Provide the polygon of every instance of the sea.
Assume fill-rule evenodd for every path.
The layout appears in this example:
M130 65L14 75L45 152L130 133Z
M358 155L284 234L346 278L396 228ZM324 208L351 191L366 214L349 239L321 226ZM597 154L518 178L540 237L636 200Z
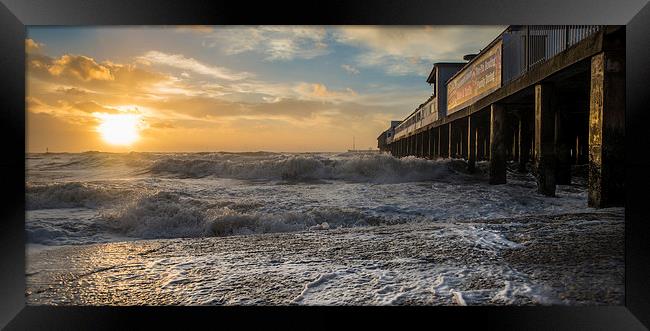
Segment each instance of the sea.
M489 262L511 250L523 249L531 237L548 235L564 221L572 231L622 231L622 212L606 221L588 219L554 220L552 215L601 212L587 207L586 180L576 177L571 185L559 185L555 198L537 194L534 175L516 172L516 165L509 165L507 185L487 185L487 162L479 162L475 172L469 173L463 160L429 160L412 157L397 158L385 153L281 153L271 152L139 153L90 153L30 153L26 155L26 226L28 261L28 302L39 304L379 304L422 302L426 304L554 303L583 302L574 298L560 299L562 291L528 278L528 273L514 270L510 262ZM103 299L93 296L83 297L92 285L78 285L90 272L101 285L94 290L109 291L105 280L128 274L128 279ZM123 262L108 266L107 247L141 248L146 255L125 253ZM601 275L611 289L622 293L622 279ZM614 256L602 270L622 270L622 257ZM79 262L79 275L62 282L73 261ZM284 275L278 288L278 280L263 282L260 275ZM614 299L597 298L583 301L591 304L618 302ZM175 301L146 295L171 292ZM139 269L124 272L136 259L142 259ZM149 292L127 294L125 287L134 291L149 285ZM253 276L255 283L232 285ZM535 226L524 232L527 218ZM464 282L478 275L481 283ZM464 286L474 286L474 290L459 291ZM250 261L246 266L237 267L241 261Z
M26 207L26 228L29 243L48 245L78 244L141 239L224 236L276 232L306 231L345 227L358 227L411 222L432 222L462 219L487 219L529 214L543 214L565 212L586 207L586 194L584 190L566 190L560 193L561 198L550 198L535 194L534 178L529 175L512 181L509 185L487 186L480 175L463 172L463 163L446 160L434 161L409 157L398 159L386 154L332 153L111 153L87 152L78 154L68 153L29 154L27 158Z

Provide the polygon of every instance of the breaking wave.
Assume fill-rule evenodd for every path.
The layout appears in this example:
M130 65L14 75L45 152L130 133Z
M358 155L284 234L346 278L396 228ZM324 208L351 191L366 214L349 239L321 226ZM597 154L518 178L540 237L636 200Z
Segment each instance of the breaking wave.
M341 180L386 183L392 183L438 179L449 172L443 161L433 161L409 157L398 159L386 154L379 155L366 155L344 158L333 159L316 156L307 156L283 155L262 159L249 158L231 159L211 159L207 158L193 159L168 158L155 161L149 169L152 173L178 176L188 178L200 178L210 176L241 179L298 180Z
M327 207L314 208L305 212L289 212L277 214L262 213L235 206L229 206L225 207L207 204L203 201L188 199L184 198L177 194L169 192L159 192L152 195L141 198L114 212L106 212L103 216L106 226L112 230L128 236L149 239L189 237L201 237L242 235L268 233L290 232L308 230L316 230L345 227L375 225L387 222L351 209Z
M107 188L96 185L76 182L54 183L53 184L37 185L27 184L26 189L26 210L46 209L69 208L76 208L80 207L89 208L97 208L123 199L132 192Z
M45 172L62 170L83 175L85 170L89 176L122 176L159 175L180 178L195 178L214 177L235 179L304 181L321 180L342 180L359 182L394 183L439 179L453 172L446 161L436 161L407 157L399 159L386 154L316 153L295 154L263 152L230 153L226 152L208 153L112 153L87 152L78 154L56 154L46 157L39 155L28 157L29 173L41 171Z

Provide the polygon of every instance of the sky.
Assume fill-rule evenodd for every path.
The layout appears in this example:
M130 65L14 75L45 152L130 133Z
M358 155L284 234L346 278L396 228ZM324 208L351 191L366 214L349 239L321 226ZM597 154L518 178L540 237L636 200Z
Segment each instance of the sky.
M435 62L462 62L462 55L478 52L504 30L504 26L119 26L91 27L28 27L25 44L27 56L27 97L27 152L79 152L87 151L128 152L268 151L285 152L318 152L343 151L352 148L353 136L358 149L376 148L376 137L389 126L390 120L401 120L431 95L431 88L425 81Z

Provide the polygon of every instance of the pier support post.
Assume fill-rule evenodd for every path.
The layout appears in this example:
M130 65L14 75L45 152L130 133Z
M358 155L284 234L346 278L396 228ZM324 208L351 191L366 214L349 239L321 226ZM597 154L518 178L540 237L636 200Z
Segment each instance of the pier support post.
M476 144L477 136L478 132L477 127L477 121L476 116L469 115L467 119L467 131L468 135L467 139L468 143L467 148L467 166L469 172L475 172L475 167L477 155Z
M568 119L565 113L567 109L563 107L556 112L555 132L557 164L556 175L556 183L562 185L569 185L571 182L571 145L568 127Z
M463 123L463 121L458 121L460 122L459 129L460 127L460 132L458 132L459 137L460 136L458 140L459 140L458 144L460 145L458 149L459 149L460 155L461 158L466 160L469 158L467 154L467 137L469 136L468 131L468 127L467 123Z
M408 156L411 155L411 150L412 150L411 146L413 138L413 136L409 136L407 137L406 138L406 155L404 156Z
M420 155L420 135L418 134L414 134L413 137L413 154L415 157L419 157Z
M396 157L401 157L401 150L402 144L402 140L398 140L396 143L397 153Z
M432 128L430 133L431 137L431 142L430 140L431 147L432 159L435 159L439 157L439 127L435 128Z
M421 138L420 141L420 153L421 157L426 158L427 156L427 144L428 142L427 133L428 132L424 131L420 133Z
M417 156L417 134L413 134L412 137L412 150L411 155L413 156Z
M531 133L530 126L527 115L522 113L519 119L518 128L518 171L524 174L527 170L526 165L530 158L530 153Z
M412 137L412 151L411 155L417 157L418 143L418 136L417 134L413 134Z
M419 142L419 156L423 158L426 157L425 152L425 141L426 141L425 137L425 133L424 131L419 134L420 137Z
M450 147L449 134L449 125L444 125L439 127L440 132L439 136L440 138L440 156L444 158L448 158L449 156Z
M519 157L519 142L518 125L518 121L514 121L513 125L512 136L513 136L512 141L512 160L514 161L518 161Z
M442 127L437 127L435 131L435 152L434 154L435 158L438 158L442 156L442 153L440 149L441 147L441 135L440 133L442 129L440 128Z
M414 133L411 137L412 143L411 147L411 151L410 155L415 156L416 156L417 150L417 135L415 134Z
M448 157L452 159L455 153L455 142L453 138L453 122L450 122L448 125Z
M429 141L428 139L429 149L428 153L430 159L434 159L435 157L435 146L434 144L435 140L434 131L435 133L434 128L430 128L428 131L428 135Z
M404 156L409 156L410 154L411 146L411 137L409 136L404 138L405 142Z
M482 121L479 121L477 128L476 145L476 161L485 160L485 136L484 138L485 133L485 129L483 125Z
M625 54L624 50L606 51L591 57L591 83L589 121L589 180L588 205L597 208L613 206L623 206L625 194L624 190L625 172L624 167L625 93Z
M490 111L490 154L489 177L489 184L506 184L506 126L506 111L504 106L500 104L492 104Z
M403 141L399 140L395 142L395 149L397 149L397 155L394 156L398 157L402 157L402 142Z
M415 156L416 146L416 138L415 134L414 134L410 136L410 150L409 155L414 156Z
M419 146L418 151L419 157L425 157L424 150L425 150L424 148L425 136L424 138L425 133L424 132L420 132L422 133L419 133Z
M555 115L556 107L555 102L556 98L554 85L549 84L537 84L535 87L535 161L537 172L537 191L547 196L555 196L556 184L556 162L557 164L555 149Z
M485 113L480 115L477 119L477 126L478 131L476 144L477 146L477 161L490 159L488 156L489 152L488 148L489 132L490 128L489 123L489 109L487 113L487 117Z

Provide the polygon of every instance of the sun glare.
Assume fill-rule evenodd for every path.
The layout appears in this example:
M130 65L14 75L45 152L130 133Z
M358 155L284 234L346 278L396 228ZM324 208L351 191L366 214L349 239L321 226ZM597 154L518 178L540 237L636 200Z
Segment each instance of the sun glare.
M102 122L98 125L97 130L100 134L103 140L108 143L114 145L130 145L139 139L139 130L140 116L133 114L98 114L96 115Z

